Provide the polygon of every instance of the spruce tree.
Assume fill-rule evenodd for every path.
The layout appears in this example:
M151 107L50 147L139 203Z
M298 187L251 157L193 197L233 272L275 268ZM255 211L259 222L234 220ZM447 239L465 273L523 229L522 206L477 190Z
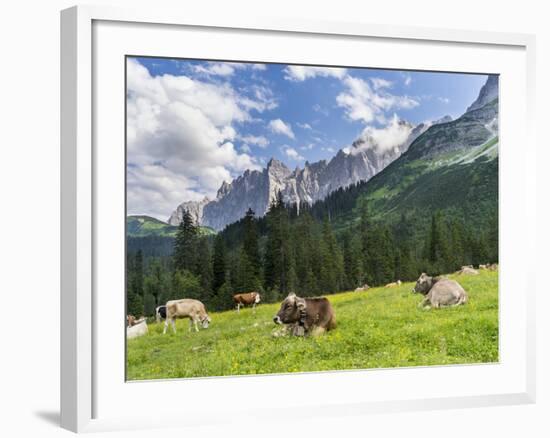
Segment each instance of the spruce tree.
M364 284L363 263L361 251L361 243L360 238L357 238L349 228L344 235L343 252L345 279L345 289L353 289L363 284Z
M196 265L195 272L199 277L201 286L203 290L203 294L202 296L205 301L209 301L212 295L213 270L212 269L212 259L210 249L209 241L207 237L203 237L198 240L197 246Z
M186 270L195 274L197 270L196 256L198 230L194 223L193 218L187 209L184 213L183 219L178 228L174 243L174 268L181 271Z
M257 222L255 216L255 212L249 207L244 218L244 230L243 247L245 255L248 257L248 261L251 265L253 269L254 278L259 279L261 263L258 239Z
M212 288L214 292L217 292L222 285L226 282L227 272L227 259L226 248L224 240L222 234L217 234L214 243L212 267L213 273Z
M279 191L277 198L273 201L267 214L268 231L264 263L264 275L266 288L279 291L282 296L289 291L288 276L291 263L291 254L289 240L289 222L288 213L281 194Z

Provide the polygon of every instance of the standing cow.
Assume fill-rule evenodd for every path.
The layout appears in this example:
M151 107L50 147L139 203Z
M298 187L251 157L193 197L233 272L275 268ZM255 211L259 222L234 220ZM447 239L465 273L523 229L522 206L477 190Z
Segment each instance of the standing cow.
M317 335L336 327L336 322L334 309L328 299L324 297L308 298L297 297L294 293L290 293L281 304L280 310L273 319L276 324L287 324L292 325L292 334L298 336L302 336L310 334Z
M176 334L175 319L180 318L189 318L189 332L194 327L197 333L199 330L198 325L199 321L204 329L208 328L211 319L206 312L206 309L203 303L197 300L191 299L182 299L178 300L171 300L166 303L166 317L163 334L166 333L168 325L171 324L174 332Z
M158 323L162 322L160 321L166 319L166 305L162 305L157 307L156 307L155 311L156 321Z
M422 273L417 281L415 286L412 291L414 293L420 293L426 296L420 304L421 307L435 308L465 304L468 298L466 293L460 284L454 280L443 277L429 277L426 273Z
M233 297L234 302L236 305L236 309L239 314L241 305L243 307L246 305L252 305L253 311L254 313L256 305L261 301L261 297L259 293L254 291L254 292L245 293L239 294L235 294Z

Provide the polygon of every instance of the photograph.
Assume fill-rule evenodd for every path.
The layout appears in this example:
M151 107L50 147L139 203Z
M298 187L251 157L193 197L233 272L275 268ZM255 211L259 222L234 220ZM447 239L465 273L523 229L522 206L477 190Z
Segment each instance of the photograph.
M111 292L125 296L126 364L126 381L498 363L499 354L499 75L480 72L429 71L357 66L266 63L255 60L215 60L126 55L125 64L126 217L126 279L125 290Z

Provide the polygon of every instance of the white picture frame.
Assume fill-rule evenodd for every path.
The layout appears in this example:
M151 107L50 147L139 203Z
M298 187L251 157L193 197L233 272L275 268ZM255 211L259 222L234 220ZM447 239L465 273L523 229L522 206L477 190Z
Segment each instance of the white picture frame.
M511 66L503 81L503 138L524 138L523 147L527 152L535 150L532 125L534 118L534 67L535 39L532 35L377 25L361 23L315 22L304 19L284 19L249 17L227 20L223 17L190 15L186 11L136 10L105 7L77 6L61 12L61 384L61 427L77 432L180 425L183 411L189 418L188 424L199 423L214 412L219 423L231 421L231 411L225 412L217 405L198 405L192 413L184 405L168 409L162 404L148 416L131 413L132 409L116 411L105 402L105 385L117 381L109 395L113 405L123 405L121 397L131 397L144 391L152 395L169 385L186 385L194 391L216 393L223 403L223 394L242 392L242 404L250 394L261 397L265 388L282 387L297 381L314 394L319 383L353 389L359 380L375 394L368 396L360 391L336 394L331 402L318 401L299 404L302 417L366 413L530 403L535 401L535 277L525 257L506 253L508 247L528 250L534 246L536 232L535 219L525 212L535 207L535 169L518 162L518 187L514 188L501 176L501 213L506 212L505 232L501 231L501 249L505 256L501 264L501 287L505 290L508 286L521 289L517 307L507 306L508 295L501 293L500 323L512 352L519 356L512 366L490 385L483 386L476 392L468 388L427 392L423 397L412 382L409 389L403 387L383 397L373 381L384 381L391 372L394 379L421 378L433 373L435 381L454 375L460 380L479 372L487 382L510 364L505 353L495 368L468 366L426 368L301 374L290 376L260 376L129 383L120 380L120 358L114 359L111 373L105 362L106 354L98 354L106 345L105 331L118 325L116 312L105 311L109 304L97 297L106 272L103 268L106 238L115 242L123 223L110 234L105 231L100 203L123 209L123 200L115 194L109 200L105 187L117 185L124 176L122 167L108 167L96 148L103 138L97 124L101 124L103 99L98 84L109 70L103 70L106 62L94 64L105 52L106 60L125 52L119 32L133 32L132 44L145 54L151 48L139 41L140 28L148 29L149 35L179 31L199 31L204 35L234 32L238 38L262 38L267 34L273 41L279 38L324 38L356 44L383 42L388 45L431 46L440 51L453 44L465 53L481 49ZM282 412L292 416L292 406L262 409L249 402L245 416L274 421ZM506 128L506 114L512 103L519 103L519 126ZM122 329L113 333L112 351L116 351L125 336ZM528 224L523 232L527 239L514 239L514 228L523 221ZM513 213L508 199L521 199L524 207ZM481 71L494 74L487 59L478 59ZM503 139L502 173L507 173L506 143ZM459 70L460 58L440 68ZM426 69L436 69L440 60L426 61ZM508 93L513 77L519 78L516 91ZM516 332L505 330L512 321L518 321ZM121 289L118 303L113 307L117 312L125 292ZM255 61L271 61L264 45L264 57ZM108 37L112 52L109 56L104 41ZM111 87L119 86L121 77L117 77ZM102 311L101 327L96 316ZM119 111L112 121L121 120ZM123 105L123 96L114 97ZM509 269L517 261L514 273Z

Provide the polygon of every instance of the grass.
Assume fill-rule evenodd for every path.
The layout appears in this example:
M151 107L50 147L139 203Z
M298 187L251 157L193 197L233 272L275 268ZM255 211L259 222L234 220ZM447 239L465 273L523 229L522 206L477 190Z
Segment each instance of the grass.
M260 304L255 314L249 309L242 309L239 315L234 310L210 314L213 321L209 329L188 333L188 320L177 321L177 333L162 335L163 324L149 324L149 335L128 341L127 378L131 380L314 371L496 362L498 358L498 273L481 271L478 276L450 276L462 284L469 295L469 302L463 306L434 310L421 310L416 307L423 297L410 293L413 283L405 283L395 288L375 288L359 293L349 292L328 296L335 309L338 327L334 330L318 337L272 337L273 331L278 329L272 320L280 304Z

